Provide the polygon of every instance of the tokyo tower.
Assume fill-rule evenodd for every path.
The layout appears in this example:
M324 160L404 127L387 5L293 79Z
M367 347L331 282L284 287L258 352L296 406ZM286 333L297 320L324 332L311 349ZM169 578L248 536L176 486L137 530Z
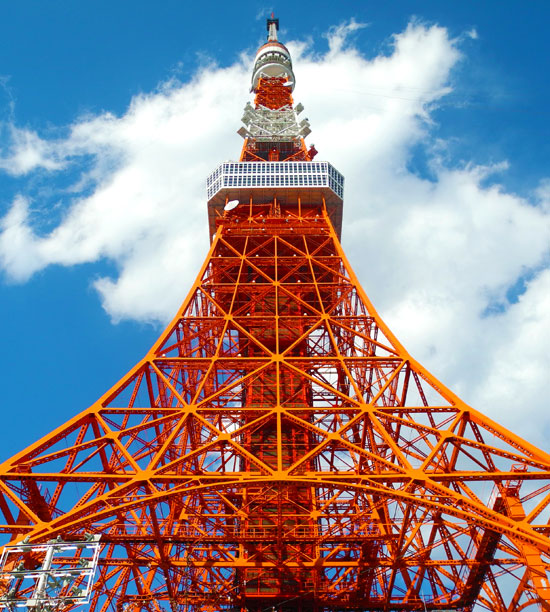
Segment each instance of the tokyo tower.
M0 465L0 532L5 535L0 567L0 608L57 611L86 605L91 612L265 612L394 611L529 612L550 611L550 456L461 401L406 351L376 312L356 278L340 244L344 178L330 163L316 160L316 149L304 143L311 127L292 97L295 81L290 53L278 40L278 19L267 20L268 40L257 53L252 73L253 104L247 102L239 132L245 140L239 161L222 163L207 179L209 229L213 244L180 310L148 353L93 405Z

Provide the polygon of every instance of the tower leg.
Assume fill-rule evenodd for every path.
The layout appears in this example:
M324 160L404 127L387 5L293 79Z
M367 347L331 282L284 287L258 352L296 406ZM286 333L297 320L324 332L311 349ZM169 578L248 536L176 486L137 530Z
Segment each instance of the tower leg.
M524 585L522 580L517 590L517 595L521 596L526 589L531 590L536 597L540 600L540 610L546 612L550 612L550 582L547 575L546 565L541 557L540 551L532 545L515 540L514 543L525 559L527 584ZM506 496L506 502L508 515L515 520L521 521L526 519L524 508L518 496Z

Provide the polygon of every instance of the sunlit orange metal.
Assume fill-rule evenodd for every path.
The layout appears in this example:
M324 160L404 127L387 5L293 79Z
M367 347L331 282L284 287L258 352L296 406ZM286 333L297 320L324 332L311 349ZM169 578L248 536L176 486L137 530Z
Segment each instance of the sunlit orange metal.
M295 199L248 202L220 216L210 251L182 307L147 355L95 404L0 466L0 529L11 541L79 540L87 533L101 534L101 552L91 611L239 611L446 610L504 612L550 610L548 567L550 560L550 456L465 404L408 354L373 308L346 259L323 201L304 204L297 189Z

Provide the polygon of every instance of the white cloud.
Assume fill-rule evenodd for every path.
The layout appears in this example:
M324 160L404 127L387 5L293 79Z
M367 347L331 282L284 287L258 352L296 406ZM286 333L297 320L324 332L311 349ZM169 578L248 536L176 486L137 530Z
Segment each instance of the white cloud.
M91 168L86 167L75 186L69 190L69 205L62 221L46 235L32 230L28 201L18 198L3 222L6 229L0 240L0 261L8 276L17 281L26 281L34 272L51 264L72 265L107 258L115 262L120 272L117 278L97 280L95 284L103 299L104 306L114 319L127 318L162 320L169 318L183 297L178 287L190 285L207 250L205 179L215 163L231 157L241 144L235 132L236 117L240 117L249 76L243 63L227 69L204 69L192 82L182 86L175 82L167 84L155 94L136 96L125 114L119 118L106 114L82 119L73 126L66 140L50 144L58 160L74 160L79 156L93 156L94 162ZM4 161L11 171L19 167L20 152L15 150L13 157ZM77 188L86 189L94 186L91 195L80 194ZM165 300L157 300L161 283ZM141 269L141 287L138 277Z
M34 248L35 238L31 229L27 224L29 204L28 200L19 194L14 200L8 213L0 222L0 261L4 269L8 270L13 279L22 280L27 278L44 265L41 258Z
M545 268L528 283L526 291L507 313L493 318L487 324L489 340L486 344L483 358L488 363L483 378L477 382L472 394L472 401L480 411L490 411L495 419L499 420L500 415L504 415L509 426L543 448L547 448L550 434L550 424L547 414L547 388L549 365L548 348L550 344L550 269Z
M0 168L10 174L16 176L22 175L36 169L42 168L49 171L59 170L65 166L64 161L59 157L58 151L64 147L55 142L50 142L42 139L33 131L26 129L20 129L13 125L9 125L9 129L11 145L8 155L0 157Z
M353 18L348 22L344 22L331 28L327 36L329 47L329 55L336 55L341 51L349 40L350 34L367 26L367 24L356 22Z
M329 52L313 56L303 42L291 43L298 83L295 99L303 102L314 130L311 138L323 159L328 159L347 177L343 240L350 260L375 305L411 353L468 401L541 444L544 431L519 416L531 411L531 423L544 420L549 324L547 250L550 180L544 178L527 201L494 184L497 174L506 172L506 163L487 168L475 164L451 169L437 156L445 142L432 143L432 110L449 90L450 71L460 61L459 40L451 40L444 28L413 23L394 37L390 53L367 60L346 38L362 26L352 21L329 32ZM64 191L66 214L50 233L35 227L28 198L20 194L2 221L0 261L6 274L20 283L49 264L72 265L106 258L115 263L118 275L93 281L112 319L169 320L194 280L207 249L205 178L218 162L237 157L242 143L235 133L249 83L250 57L227 68L204 67L190 83L171 82L149 95L136 96L124 116L104 114L76 121L66 138L49 141L15 127L10 153L2 158L2 168L12 174L33 176L35 170L61 173L66 168L77 169L81 160L88 159L72 188ZM407 170L413 147L422 146L431 162L432 180L423 179ZM524 276L529 279L520 298L511 304L507 292Z

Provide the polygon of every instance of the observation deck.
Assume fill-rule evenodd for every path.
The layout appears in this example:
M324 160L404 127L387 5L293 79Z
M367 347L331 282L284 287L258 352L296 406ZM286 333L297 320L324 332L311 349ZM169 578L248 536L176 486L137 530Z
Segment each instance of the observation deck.
M259 80L262 75L269 77L284 77L288 79L288 85L291 91L294 89L295 81L290 54L286 46L277 41L270 41L259 49L255 61L252 78L251 90L253 91L257 88Z
M291 161L277 162L223 162L207 177L207 190L210 237L215 233L215 220L222 215L225 204L230 200L237 200L242 203L248 203L251 197L255 203L270 203L275 197L279 203L288 205L300 202L305 205L312 204L322 205L324 201L329 217L339 238L341 234L344 184L344 178L329 162L295 162Z

